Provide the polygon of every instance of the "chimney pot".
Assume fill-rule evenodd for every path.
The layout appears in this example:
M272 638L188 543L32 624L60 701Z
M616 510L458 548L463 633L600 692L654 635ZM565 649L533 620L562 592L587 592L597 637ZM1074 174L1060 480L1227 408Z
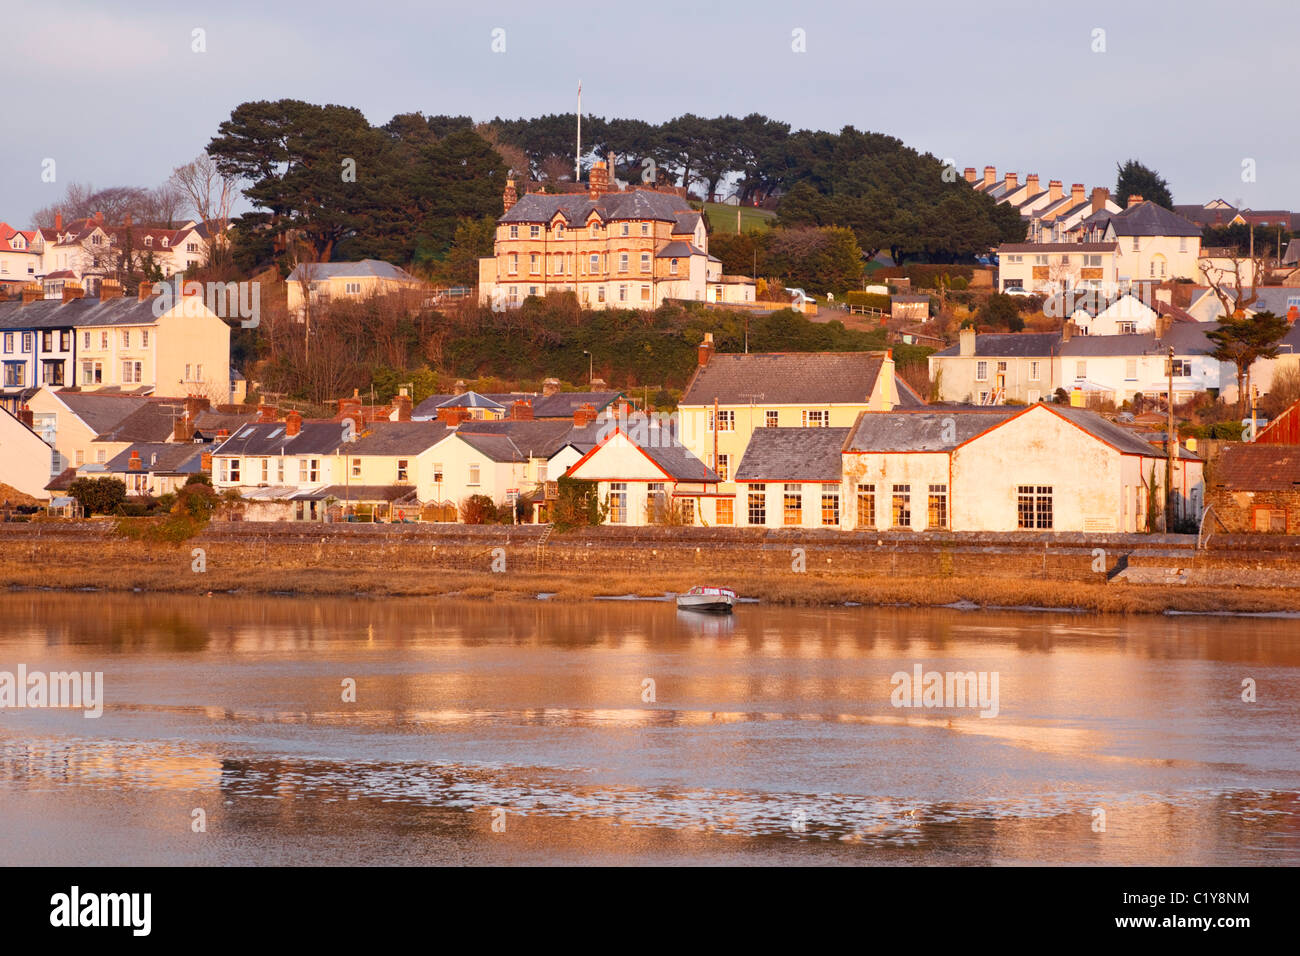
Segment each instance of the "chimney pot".
M1143 197L1139 194L1131 194L1128 199L1127 205L1128 209L1144 201Z
M706 366L709 362L714 351L713 333L709 332L705 332L703 341L698 348L698 363L700 367Z
M54 230L55 228L56 233L61 233L63 226L63 218L61 212L56 212L55 217Z
M285 433L286 437L292 437L296 436L300 433L302 425L302 418L301 413L296 410L291 410L286 417L286 424Z
M984 178L983 182L986 187L991 187L996 182L996 167L992 166L986 166L984 169Z
M30 429L34 429L34 413L27 404L23 404L19 411L18 417L20 421Z
M973 167L966 167L964 170L964 178L969 183L975 183L977 178L977 170Z
M142 464L138 451L132 451L127 466L129 471L140 471L142 468Z
M548 378L543 381L542 391L543 397L549 397L558 393L561 391L561 385L558 379L554 378Z
M574 427L584 427L590 424L596 420L596 411L594 405L590 403L584 403L574 411Z
M514 402L511 407L511 420L530 421L534 420L533 407L531 401L525 399Z

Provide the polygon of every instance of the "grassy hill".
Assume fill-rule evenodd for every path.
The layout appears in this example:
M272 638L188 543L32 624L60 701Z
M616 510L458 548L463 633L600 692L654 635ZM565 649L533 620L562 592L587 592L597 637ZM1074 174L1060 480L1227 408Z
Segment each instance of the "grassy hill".
M749 206L732 206L720 203L703 203L703 208L707 215L712 232L734 233L738 232L765 231L771 228L776 213L771 211ZM740 214L740 230L737 230L737 210Z

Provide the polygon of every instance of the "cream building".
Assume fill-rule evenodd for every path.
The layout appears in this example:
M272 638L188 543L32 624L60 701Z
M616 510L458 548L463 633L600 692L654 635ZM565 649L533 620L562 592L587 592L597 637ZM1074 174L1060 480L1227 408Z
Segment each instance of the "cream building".
M419 292L424 286L423 282L401 268L381 260L367 259L354 262L302 263L295 266L287 279L287 306L292 313L301 313L307 303L315 304L331 301L361 300L376 296L404 292Z
M1112 242L1117 244L1118 282L1190 280L1196 282L1205 281L1199 267L1202 230L1195 223L1140 196L1130 196L1127 208L1118 213L1100 212L1086 218L1072 231L1071 236L1082 242Z

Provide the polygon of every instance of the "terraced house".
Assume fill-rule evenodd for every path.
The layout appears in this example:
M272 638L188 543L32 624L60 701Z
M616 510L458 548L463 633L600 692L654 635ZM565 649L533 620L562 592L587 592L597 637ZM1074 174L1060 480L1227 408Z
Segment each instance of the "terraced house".
M676 191L634 187L622 192L611 180L605 163L595 164L586 193L528 193L518 198L513 180L504 193L504 213L498 220L493 257L480 259L479 302L499 309L518 307L526 297L573 291L585 307L655 309L670 299L723 302L754 302L755 284L749 277L723 276L720 261L708 253L708 233L700 214Z

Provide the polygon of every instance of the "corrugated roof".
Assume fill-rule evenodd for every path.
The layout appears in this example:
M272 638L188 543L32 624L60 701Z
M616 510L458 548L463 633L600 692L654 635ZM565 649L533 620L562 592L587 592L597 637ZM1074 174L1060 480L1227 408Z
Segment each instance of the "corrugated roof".
M882 352L816 353L732 353L714 354L705 366L698 369L681 401L682 405L711 405L715 400L726 405L750 404L763 405L807 403L813 405L864 403L869 399L875 387L885 356Z
M733 478L735 482L775 482L784 481L839 482L843 471L841 451L852 429L844 427L829 428L759 428L754 430Z

